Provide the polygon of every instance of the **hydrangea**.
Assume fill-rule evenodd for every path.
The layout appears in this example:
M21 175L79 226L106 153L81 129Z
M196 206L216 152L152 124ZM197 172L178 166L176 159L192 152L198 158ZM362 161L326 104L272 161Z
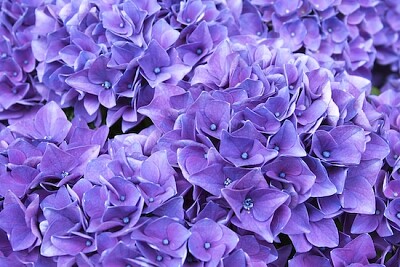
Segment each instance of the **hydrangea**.
M397 266L400 259L399 245L400 217L400 146L398 56L397 45L399 4L395 1L275 0L222 1L200 0L174 1L0 1L0 159L0 266L274 266Z

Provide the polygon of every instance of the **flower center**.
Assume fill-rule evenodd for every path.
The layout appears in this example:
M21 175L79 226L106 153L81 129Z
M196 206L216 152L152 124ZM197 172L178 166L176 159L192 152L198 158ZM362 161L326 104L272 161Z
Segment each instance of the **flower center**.
M112 85L111 84L109 81L105 81L105 82L101 84L102 87L106 89L110 89Z
M191 21L190 17L189 19L188 17L186 20L187 23L190 23Z
M280 178L285 178L286 176L287 175L283 172L280 172L279 175Z
M163 257L160 255L157 255L156 259L159 263L160 262L163 260Z
M274 113L275 117L279 117L280 115L280 113L278 112L276 112Z
M162 70L158 67L155 67L153 71L155 74L159 74L161 71Z
M274 146L274 150L279 151L280 149L280 147L276 145Z
M396 215L397 218L400 219L400 213L399 211Z
M201 55L203 52L204 51L200 48L199 47L196 51L197 56L198 55Z
M23 62L25 66L26 65L29 63L28 60L24 60Z
M331 154L330 153L329 151L324 151L323 150L322 155L324 158L329 158Z
M248 153L244 152L241 154L241 158L245 160L248 159Z
M151 203L154 202L154 198L152 197L151 196L148 200L150 204Z
M124 23L122 21L119 25L120 28L123 28L124 27Z
M126 224L128 224L130 220L129 217L124 217L123 219L123 223Z
M91 240L87 240L85 244L88 248L89 247L92 245L92 241Z
M243 208L248 211L252 209L254 205L254 203L252 199L250 198L246 198L243 203Z
M162 241L163 245L168 245L169 244L169 240L167 239L163 239Z
M4 59L7 57L7 53L3 52L1 55L1 58Z
M228 177L227 177L224 182L224 186L226 187L230 185L232 182L232 180Z
M381 214L380 210L376 210L375 213L377 215Z
M126 200L126 196L125 195L121 195L119 198L120 201L123 202Z
M63 172L61 174L62 178L64 178L69 175L69 172L65 171L61 171Z
M209 242L205 242L204 244L204 248L207 249L208 249L212 246L211 245Z
M211 131L215 131L217 128L216 123L215 125L214 123L210 125L210 129Z
M295 35L294 31L293 33L292 31L290 35L292 36L290 37L292 37L296 36Z

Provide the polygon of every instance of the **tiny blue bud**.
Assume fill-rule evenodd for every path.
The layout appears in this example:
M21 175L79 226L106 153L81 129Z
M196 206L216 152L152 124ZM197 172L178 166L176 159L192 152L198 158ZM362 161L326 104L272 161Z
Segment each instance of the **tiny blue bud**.
M228 177L227 177L224 182L224 186L226 187L230 185L232 182L232 180Z
M330 152L328 151L324 151L323 150L322 155L324 158L329 158L330 156Z
M254 204L253 200L250 198L246 198L243 203L243 208L248 211L252 208L253 208Z
M112 85L111 84L109 81L105 81L102 85L102 87L104 87L106 89L110 89Z
M161 71L162 70L158 67L155 67L153 71L155 74L159 74Z

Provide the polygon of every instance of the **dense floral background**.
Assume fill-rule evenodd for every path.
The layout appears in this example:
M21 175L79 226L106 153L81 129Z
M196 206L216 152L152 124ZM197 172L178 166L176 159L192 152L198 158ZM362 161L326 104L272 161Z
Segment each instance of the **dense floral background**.
M378 266L398 267L400 260L400 1L393 0L0 0L0 266L107 266L282 267L345 267Z

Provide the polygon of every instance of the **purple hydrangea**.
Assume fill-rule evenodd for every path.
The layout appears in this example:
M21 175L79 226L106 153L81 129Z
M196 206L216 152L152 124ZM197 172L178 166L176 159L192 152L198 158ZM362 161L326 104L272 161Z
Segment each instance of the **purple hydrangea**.
M398 58L398 17L400 6L396 1L310 0L273 0L223 1L201 0L174 1L138 0L114 1L5 1L0 4L0 266L13 266L286 266L398 266L400 235L400 140Z

